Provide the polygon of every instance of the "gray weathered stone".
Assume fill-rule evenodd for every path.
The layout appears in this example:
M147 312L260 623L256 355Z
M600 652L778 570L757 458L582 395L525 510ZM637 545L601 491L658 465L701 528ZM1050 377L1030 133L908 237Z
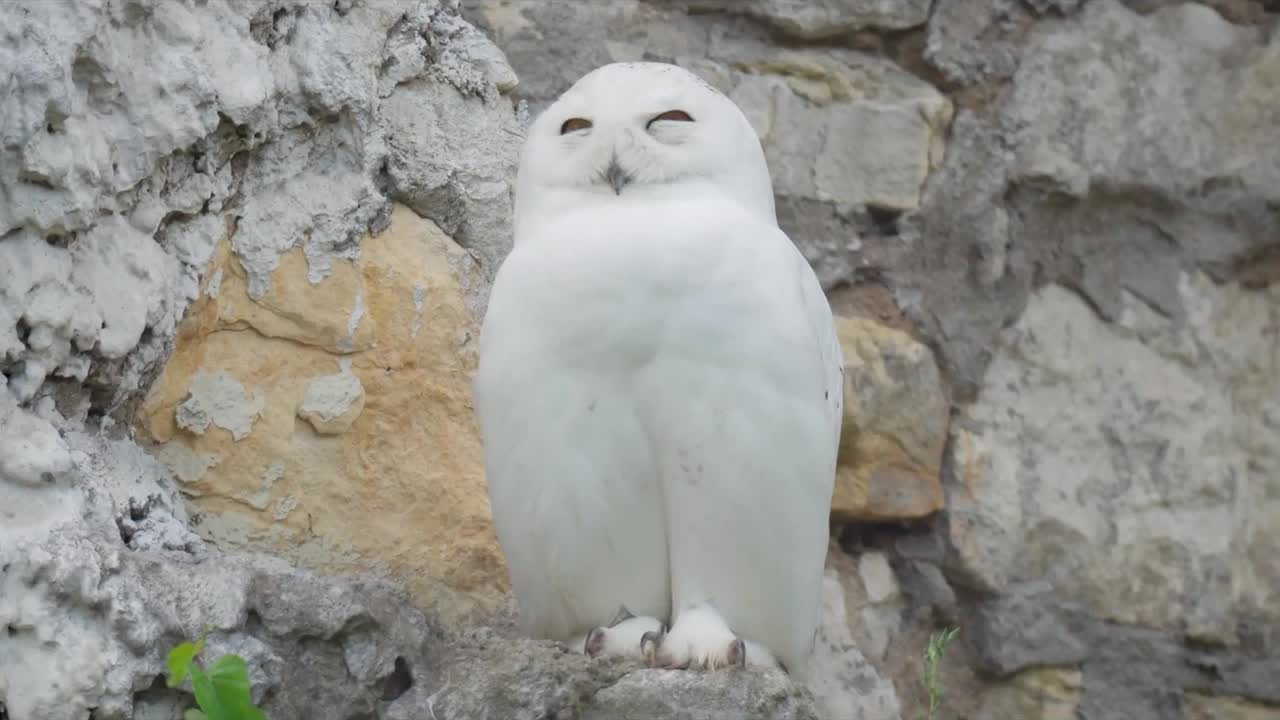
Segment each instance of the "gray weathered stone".
M1055 612L1047 592L1050 588L1032 583L981 605L971 619L968 634L981 670L1003 678L1038 666L1077 666L1086 659L1089 649L1059 613Z
M970 86L1001 81L1010 77L1017 69L1022 52L1019 40L1033 22L1033 15L1025 4L1011 0L937 0L927 29L924 55L927 61L939 70L947 80L961 86Z
M903 605L895 577L880 553L870 552L855 560L833 543L829 550L822 591L820 619L816 633L815 654L808 682L822 718L855 718L859 720L898 720L903 716L901 703L893 681L879 670L886 662L886 655L902 631L900 618Z
M691 720L775 720L815 720L819 718L808 695L780 673L716 674L701 676L679 671L643 671L630 674L596 694L591 704L582 715L583 720L645 720L658 717L679 717Z
M898 257L886 274L902 307L927 335L942 342L941 358L962 401L972 398L996 332L1019 315L1032 286L1053 281L1081 290L1107 321L1116 319L1123 292L1139 295L1164 313L1178 313L1176 286L1181 268L1193 263L1210 271L1217 281L1230 277L1237 262L1280 236L1280 215L1275 209L1279 170L1273 154L1256 152L1256 148L1276 146L1279 124L1273 106L1264 103L1280 46L1254 28L1230 26L1207 8L1193 4L1164 9L1149 17L1138 16L1112 0L1086 4L1073 23L1043 22L1030 31L1018 70L1001 102L983 111L962 111L954 123L943 168L928 181L920 212L910 215L902 234L912 245L907 257Z
M809 41L826 39L869 28L889 30L900 30L923 24L929 14L930 4L921 0L685 0L688 7L700 10L716 10L729 13L739 13L760 19L786 36Z
M551 717L590 720L671 717L711 720L734 718L804 720L818 720L810 696L778 671L749 670L711 673L643 668L637 660L616 658L593 660L555 643L500 636L484 627L457 632L431 667L438 675L429 686L420 684L407 694L403 707L387 714L392 718L418 718L430 715L404 714L409 708L426 714L430 708L440 717L533 719Z
M1001 336L980 400L965 411L966 423L953 433L952 447L958 482L950 487L951 540L963 572L986 590L1003 591L1016 581L1044 578L1062 598L1080 601L1105 619L1180 630L1200 638L1232 643L1236 618L1252 614L1275 621L1280 578L1266 556L1275 552L1280 534L1280 508L1275 503L1276 445L1259 440L1274 435L1265 429L1261 401L1280 392L1280 376L1264 368L1280 349L1275 336L1280 290L1249 291L1196 274L1183 276L1180 286L1182 323L1168 319L1131 294L1116 326L1105 324L1079 296L1055 285L1037 291L1019 321Z

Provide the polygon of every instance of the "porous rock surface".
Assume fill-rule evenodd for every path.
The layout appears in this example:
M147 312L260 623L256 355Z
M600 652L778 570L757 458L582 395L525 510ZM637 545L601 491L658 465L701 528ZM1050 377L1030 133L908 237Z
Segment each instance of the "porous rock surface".
M1269 1L965 0L610 0L335 0L51 0L0 5L0 309L0 718L179 718L191 695L163 687L164 653L208 628L211 653L236 652L248 659L255 695L273 718L913 718L926 706L919 661L931 630L961 627L941 667L945 717L1270 720L1280 716L1280 525L1280 103L1280 19ZM524 122L582 74L607 61L674 61L697 72L743 107L767 150L782 223L817 270L838 314L846 357L845 424L813 669L806 688L777 673L685 673L588 660L553 643L514 638L502 558L493 541L467 387L488 283L509 245L510 187Z

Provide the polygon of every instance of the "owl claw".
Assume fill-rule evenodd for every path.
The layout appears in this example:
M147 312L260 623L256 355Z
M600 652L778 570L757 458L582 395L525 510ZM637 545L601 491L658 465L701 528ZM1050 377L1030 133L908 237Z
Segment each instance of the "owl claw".
M606 631L604 627L598 626L591 629L587 635L584 645L584 653L588 656L593 658L597 657L604 651L606 642Z
M641 636L640 647L641 653L647 666L651 668L658 666L658 655L659 649L665 636L666 630L665 626L659 631L652 631L646 632Z
M641 641L643 635L666 634L666 625L657 618L649 616L634 616L624 606L608 625L599 625L567 642L570 647L592 658L602 658L608 656L637 657L643 655L643 645Z
M746 668L746 646L744 640L739 637L734 640L731 644L727 654L728 666L731 667L738 666L736 667Z
M707 603L683 611L656 647L656 657L650 662L650 666L712 671L735 668L745 668L748 664L748 645L750 645L751 665L768 665L775 664L766 648L735 634L715 609Z

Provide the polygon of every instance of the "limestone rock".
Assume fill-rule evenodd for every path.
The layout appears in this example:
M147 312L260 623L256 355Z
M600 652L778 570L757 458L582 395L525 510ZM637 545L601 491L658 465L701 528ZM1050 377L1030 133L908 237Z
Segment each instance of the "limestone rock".
M433 686L417 686L406 698L406 708L433 707L438 718L474 718L487 717L522 720L553 717L583 720L621 720L676 717L697 720L745 719L818 720L810 694L780 671L708 672L643 668L638 660L615 658L595 661L555 643L499 636L486 628L463 631L450 638L449 649L433 667L437 681ZM388 714L393 718L418 718L424 715ZM436 699L427 702L429 691Z
M1052 588L1042 582L1030 582L981 604L966 624L966 639L975 652L975 666L989 675L1000 678L1007 678L1032 668L1047 666L1077 666L1089 658L1089 647L1081 632L1062 616L1053 600Z
M868 28L899 30L923 24L929 13L929 3L917 0L748 0L741 2L718 0L692 0L688 5L701 10L713 9L758 17L788 36L809 41L833 37Z
M251 396L239 381L224 372L214 374L199 372L191 380L187 395L176 408L174 420L176 425L197 435L202 435L213 425L228 431L235 441L248 437L254 421L263 411L263 399L259 391Z
M1079 670L1056 668L1038 668L1022 672L1007 682L982 692L980 708L975 717L984 720L1005 720L1011 718L1034 718L1038 720L1074 720L1077 716L1076 711L1082 692L1082 675Z
M363 238L359 260L334 263L324 281L311 283L302 251L283 254L263 297L252 298L249 279L226 242L221 244L209 275L220 277L216 297L206 295L193 305L180 327L177 346L142 407L142 436L178 477L198 514L197 531L222 547L267 552L312 568L335 572L375 570L405 580L420 601L454 618L499 607L505 590L505 569L490 523L478 432L471 413L470 384L478 322L466 305L464 286L478 282L471 258L434 225L400 205L384 233ZM207 431L188 432L194 399L211 408Z
M951 82L965 86L996 82L1007 79L1017 70L1022 53L1019 41L1033 23L1033 14L1025 4L1011 0L938 0L926 31L925 59Z
M900 638L903 603L891 571L881 553L868 553L855 560L833 542L829 547L824 575L819 622L816 632L814 656L808 681L822 718L852 718L856 720L900 720L902 707L892 678L881 671L892 643Z
M232 215L223 208L233 196L245 226L234 241L258 295L282 251L304 246L314 281L324 275L333 257L351 257L357 238L385 221L389 202L375 182L389 153L383 136L400 130L396 88L427 76L445 79L431 86L435 98L488 94L462 111L449 110L432 118L436 128L467 128L484 119L492 130L481 141L458 139L450 147L451 174L437 185L437 196L464 197L468 221L458 234L492 270L508 243L503 225L511 206L498 191L515 162L514 120L497 87L511 80L497 48L450 9L426 0L409 10L383 3L336 3L323 8L215 1L193 8L155 0L138 0L126 12L111 4L54 1L0 6L0 64L15 71L4 114L0 161L0 344L9 390L26 403L39 394L47 378L67 378L93 386L98 409L113 412L141 390L162 361L183 308L194 298L215 243ZM402 159L417 161L439 154L434 144ZM426 209L443 219L454 203L437 201Z
M885 270L900 306L936 349L959 402L974 398L996 335L1022 313L1031 291L1048 282L1078 289L1108 322L1119 317L1125 292L1145 298L1159 313L1179 314L1178 277L1186 267L1203 267L1218 281L1229 280L1280 235L1280 217L1274 212L1280 171L1271 154L1256 151L1279 143L1275 104L1259 100L1272 95L1280 40L1256 27L1232 25L1200 3L1177 4L1141 16L1113 0L1084 3L1069 21L1018 19L1003 36L1017 52L1004 89L993 87L989 99L956 114L943 166L931 174L918 212L903 217L898 229L906 251ZM1009 7L1017 16L1019 3L990 4L951 0L939 4L939 14L952 6L967 18L993 7ZM997 32L978 29L974 46L995 50ZM949 14L929 26L945 33L960 27Z
M18 407L6 407L0 399L0 483L34 487L67 480L73 469L73 461L66 443L51 424Z
M878 520L922 517L942 508L944 499L940 479L940 466L946 438L950 407L931 351L902 331L891 329L865 318L837 318L837 328L845 363L844 418L832 513L838 520Z
M1235 177L1238 188L1272 200L1280 196L1280 169L1272 158L1254 150L1280 140L1280 109L1270 100L1280 62L1280 43L1256 30L1236 27L1201 4L1178 5L1144 19L1110 1L1082 7L1079 25L1068 31L1045 29L1034 37L1030 56L1019 66L1006 111L1014 143L1014 169L1019 178L1067 195L1079 196L1095 183L1165 188L1177 196L1192 197L1199 190L1213 198L1216 178ZM1214 83L1198 82L1202 70L1237 57L1240 62ZM1091 113L1088 135L1071 137L1068 128L1078 122L1067 106ZM1142 93L1133 92L1131 68L1143 68ZM1115 45L1097 45L1097 36L1134 38ZM1145 66L1144 59L1156 55L1172 59L1168 62ZM1091 138L1112 138L1105 148ZM1148 120L1135 127L1130 121L1138 116Z
M762 51L749 44L718 48L722 61L751 74L734 76L726 92L745 110L762 140L778 196L803 197L831 203L843 213L863 205L900 213L918 207L924 181L942 159L942 140L953 113L950 102L933 88L889 62L853 51L795 49Z
M1280 378L1271 361L1280 350L1274 328L1280 320L1280 287L1249 291L1236 284L1218 285L1199 273L1182 276L1178 286L1185 322L1170 319L1130 294L1118 325L1105 324L1077 294L1052 284L1034 294L1023 317L1000 337L980 398L954 425L952 449L958 484L948 487L950 539L958 572L977 588L998 592L1021 580L1045 579L1060 598L1079 602L1104 619L1174 630L1214 643L1234 643L1238 617L1255 617L1266 624L1280 621L1280 567L1273 561L1280 549L1280 506L1276 501L1280 459L1265 407L1280 392Z
M0 476L0 625L8 629L0 635L0 704L13 720L83 718L96 706L103 718L126 717L134 687L145 688L163 665L158 647L150 661L137 659L168 621L170 628L178 605L216 607L219 599L196 589L198 581L189 577L179 594L149 595L157 579L132 562L143 555L191 558L204 552L202 541L187 529L185 510L178 493L157 462L129 441L69 430L59 440L58 457L67 459L57 482L30 486ZM51 433L59 417L29 415L26 421L45 423ZM47 448L18 448L31 461L46 455ZM149 597L156 605L143 609Z
M1280 708L1237 698L1212 696L1199 693L1187 693L1184 702L1185 711L1184 720L1277 720L1280 716Z
M339 373L315 378L308 383L302 402L298 409L298 417L308 421L317 433L323 435L337 435L347 431L363 409L364 403L364 391L358 377L350 371L350 366L347 362Z
M405 702L403 686L432 681L423 675L428 665L423 649L432 629L397 588L371 579L325 580L282 567L277 561L233 559L211 550L196 557L172 551L133 551L125 547L105 516L88 533L85 526L24 547L25 555L11 560L0 580L0 620L15 630L0 640L0 696L12 720L79 720L91 713L105 720L181 716L182 708L193 707L189 690L169 690L164 684L165 657L171 646L209 629L207 652L212 658L231 651L247 659L254 696L273 718L344 718ZM256 625L243 627L247 615Z
M751 720L818 720L821 716L816 713L811 700L803 689L780 672L752 672L748 675L716 674L697 675L682 671L645 671L630 674L596 694L591 705L581 716L583 720L647 720L651 718L678 717L694 720L718 720L730 717Z

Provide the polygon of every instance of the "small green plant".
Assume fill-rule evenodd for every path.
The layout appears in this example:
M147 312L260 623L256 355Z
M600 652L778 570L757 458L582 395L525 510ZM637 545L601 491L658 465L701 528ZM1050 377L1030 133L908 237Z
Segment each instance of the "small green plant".
M944 688L938 677L938 668L944 656L947 646L958 632L959 628L952 628L933 633L930 637L924 654L922 676L923 683L928 695L928 709L924 720L935 720L944 695Z
M234 654L222 655L206 669L195 660L205 647L206 633L195 643L185 642L172 649L167 658L168 674L167 683L169 687L179 687L189 675L199 709L188 709L184 714L185 720L267 720L266 715L252 703L247 665L244 659Z

